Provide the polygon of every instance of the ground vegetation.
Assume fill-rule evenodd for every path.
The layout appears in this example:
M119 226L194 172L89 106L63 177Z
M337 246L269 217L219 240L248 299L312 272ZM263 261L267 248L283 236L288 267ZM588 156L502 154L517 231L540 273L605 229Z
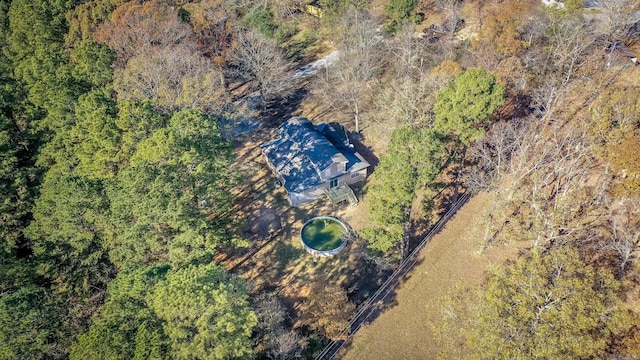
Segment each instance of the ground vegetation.
M636 357L638 353L640 222L638 216L640 188L638 70L628 54L638 54L637 1L597 0L593 9L573 0L547 7L538 2L513 0L257 1L0 0L0 323L0 357L46 359L83 358L313 358L324 343L349 339L348 322L394 267L403 262L433 223L464 192L484 192L486 204L478 220L474 252L519 251L500 261L441 306L449 312L441 318L444 356L550 358ZM252 140L263 137L293 114L339 122L373 167L359 195L360 224L350 228L351 263L314 276L281 276L285 268L309 274L333 263L328 260L317 266L300 260L302 250L278 240L297 229L289 223L284 230L274 214L258 209L275 220L259 239L247 235L246 212L258 191L240 191L260 166L241 156L247 139L221 135L221 121L242 121L245 109L263 126ZM277 256L265 266L248 269L252 257L271 246ZM293 70L321 57L325 62L301 72ZM300 214L273 199L286 212Z

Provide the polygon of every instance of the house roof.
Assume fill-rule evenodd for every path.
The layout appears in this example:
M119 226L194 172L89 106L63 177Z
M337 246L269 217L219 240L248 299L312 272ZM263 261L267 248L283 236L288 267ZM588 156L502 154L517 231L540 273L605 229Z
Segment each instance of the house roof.
M278 133L280 137L273 141L261 145L262 151L269 160L284 181L284 186L288 191L301 192L315 187L326 181L321 178L321 172L336 162L345 163L347 172L360 170L370 166L365 160L349 146L346 136L335 129L340 125L321 124L316 127L308 119L300 117L294 117L284 123Z

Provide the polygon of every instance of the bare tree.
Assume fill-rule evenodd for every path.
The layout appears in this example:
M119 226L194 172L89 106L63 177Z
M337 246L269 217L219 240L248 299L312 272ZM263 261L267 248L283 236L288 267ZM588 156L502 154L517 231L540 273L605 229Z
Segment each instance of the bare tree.
M618 278L622 278L626 273L631 265L640 257L640 198L627 198L622 200L610 201L608 205L608 214L607 218L608 229L607 233L600 242L600 248L613 253L618 261Z
M383 51L382 37L378 33L378 25L364 12L353 10L343 17L342 25L345 30L342 37L339 56L331 66L326 67L324 72L320 74L319 84L316 91L321 100L331 107L338 109L348 109L349 113L353 115L356 131L360 132L360 121L365 105L369 99L373 90L371 84L376 78L382 69Z
M278 298L270 294L264 293L256 298L253 308L258 318L258 328L262 330L265 334L271 333L281 327L287 316L286 310Z
M542 248L587 238L596 218L585 219L581 214L597 212L603 206L609 184L609 177L605 168L598 173L593 171L597 165L585 134L575 129L556 134L545 131L539 126L532 126L525 135L511 162L511 170L506 182L496 196L488 227L485 233L485 241L496 238L496 233L500 232L504 241L523 240L530 241L533 246ZM499 226L494 230L493 225Z
M300 357L304 343L303 337L295 330L287 330L285 327L285 322L287 318L287 314L286 310L278 298L270 294L265 293L258 296L255 301L253 308L258 317L257 335L263 346L268 357L275 360L283 359L291 359Z
M628 28L636 21L635 17L640 4L637 0L598 0L595 2L607 19L605 23L606 33L614 37L626 35Z
M588 209L598 209L602 205L609 178L603 173L596 176L589 171L596 165L585 134L576 130L561 134L552 135L543 142L540 137L528 138L535 142L528 145L530 166L523 164L518 167L527 173L518 196L522 205L521 210L516 217L520 224L512 233L517 236L526 234L534 246L543 247L550 243L561 244L567 241L583 238L589 227L579 215Z
M452 37L455 33L458 23L460 19L460 13L462 9L462 2L459 0L435 0L442 17L442 23L445 29L449 34Z
M190 26L179 19L177 10L157 1L150 1L142 3L130 1L117 8L110 16L110 20L100 25L94 35L97 40L106 44L117 53L117 65L122 66L133 56L147 54L153 48L171 47L179 44L195 50L196 39Z
M167 113L183 108L196 108L208 113L218 113L227 99L222 72L204 57L195 53L189 48L179 45L174 47L165 47L158 50L134 56L127 63L124 69L116 71L114 75L114 87L120 100L128 100L135 101L150 100L152 104Z
M341 286L330 282L326 277L322 277L315 282L311 288L307 302L299 308L301 323L306 325L313 330L331 339L343 339L345 334L344 331L355 309L355 305L349 301L347 294Z
M426 51L419 38L415 36L415 26L411 24L405 24L397 33L392 41L387 42L390 61L394 75L389 78L381 92L377 94L375 103L384 116L377 117L384 127L391 131L401 124L407 124L411 126L428 125L432 119L431 110L435 101L435 94L445 82L434 79L434 75L429 73L429 67L432 63L431 56Z
M278 97L284 97L292 90L287 86L290 81L290 65L286 59L284 53L275 43L272 39L268 39L256 32L251 30L243 30L238 35L237 39L238 45L236 49L235 57L241 71L241 75L252 80L259 91L264 100L268 102Z
M518 119L508 122L499 122L492 125L484 138L474 144L469 150L469 160L471 164L469 171L465 178L464 184L472 190L487 190L494 189L500 180L511 171L513 156L519 148L523 140L527 130L525 123Z
M574 16L561 16L550 12L540 23L547 36L544 40L546 44L544 54L539 57L532 57L531 61L541 62L542 66L525 62L525 66L529 68L538 69L538 87L534 90L532 95L534 106L537 110L539 116L551 116L564 97L566 93L571 91L570 82L574 80L578 71L586 62L588 51L593 45L596 38L582 18Z
M277 360L286 360L300 358L302 357L302 351L304 347L305 340L298 331L294 330L286 331L283 330L275 334L266 342L267 349L267 353L270 359Z

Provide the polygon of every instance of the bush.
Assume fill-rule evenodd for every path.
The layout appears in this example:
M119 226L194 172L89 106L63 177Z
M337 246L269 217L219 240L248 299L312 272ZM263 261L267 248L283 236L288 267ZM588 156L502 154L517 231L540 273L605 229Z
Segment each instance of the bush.
M274 21L273 15L267 7L263 6L258 6L251 11L245 16L243 20L244 24L248 27L256 30L268 38L272 38L277 27Z
M415 9L418 3L418 0L390 0L384 8L385 12L387 16L391 21L387 27L389 31L394 32L401 23L406 20L414 22L417 20L417 14L415 13Z
M275 36L277 44L281 44L290 39L295 35L296 35L297 29L295 25L293 24L282 24L275 32Z

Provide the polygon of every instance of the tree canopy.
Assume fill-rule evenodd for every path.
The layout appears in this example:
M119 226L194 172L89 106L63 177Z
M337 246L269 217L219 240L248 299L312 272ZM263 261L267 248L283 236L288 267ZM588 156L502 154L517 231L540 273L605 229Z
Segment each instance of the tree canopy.
M406 225L417 188L429 184L442 169L446 156L446 150L444 140L441 136L431 129L418 130L410 126L404 125L393 132L386 154L381 159L375 175L375 182L371 187L369 194L371 199L370 212L371 226L363 231L362 235L367 242L370 249L385 253L403 241Z
M464 145L468 145L472 142L484 136L484 127L489 124L491 115L504 101L504 87L498 83L495 76L479 68L469 68L457 76L453 82L445 89L437 94L437 101L433 110L436 116L434 124L436 129L446 134L454 134Z
M481 309L476 313L477 323L462 331L467 332L471 347L477 356L484 359L501 358L523 359L528 358L586 359L604 354L610 335L619 330L626 320L624 311L620 307L620 301L615 293L620 285L611 274L596 271L593 267L584 264L578 252L567 246L543 252L535 250L511 264L494 268L490 273Z
M96 317L88 332L80 335L71 352L70 359L100 359L104 358L123 359L231 359L248 358L252 352L251 336L253 328L257 323L257 317L249 308L247 297L248 288L242 279L231 277L217 264L198 265L191 265L176 270L164 265L143 268L138 270L121 272L109 286L109 298Z

